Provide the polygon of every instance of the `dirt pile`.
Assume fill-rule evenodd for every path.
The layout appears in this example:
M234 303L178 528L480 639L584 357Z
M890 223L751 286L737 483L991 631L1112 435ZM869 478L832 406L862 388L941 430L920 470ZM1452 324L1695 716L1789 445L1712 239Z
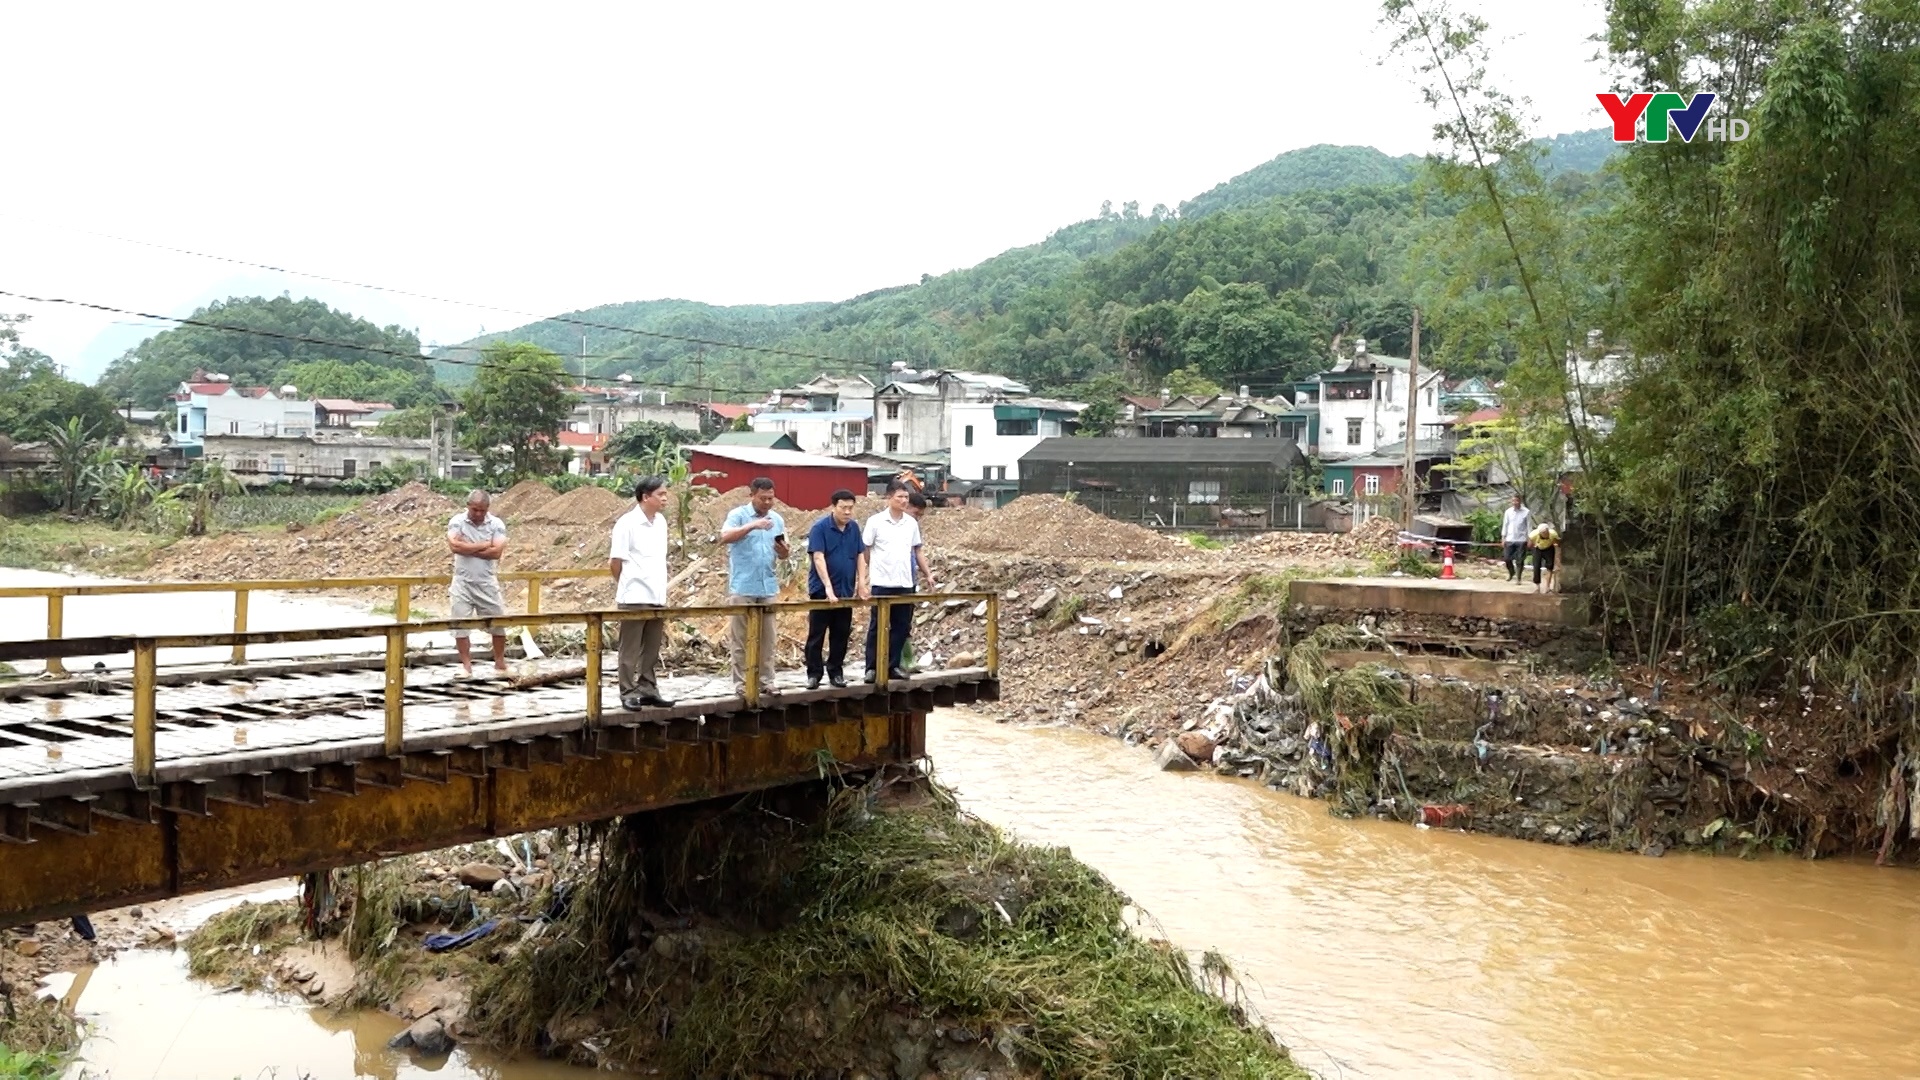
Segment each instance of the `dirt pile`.
M985 515L955 540L955 545L978 552L1001 553L1028 557L1134 560L1178 559L1193 551L1154 531L1101 516L1074 502L1052 495L1027 495Z
M504 520L516 520L537 510L559 496L553 489L541 481L529 479L519 482L492 499L492 511Z
M518 520L528 524L536 524L610 527L620 516L633 507L635 503L603 488L588 485L580 487L542 502L519 516Z

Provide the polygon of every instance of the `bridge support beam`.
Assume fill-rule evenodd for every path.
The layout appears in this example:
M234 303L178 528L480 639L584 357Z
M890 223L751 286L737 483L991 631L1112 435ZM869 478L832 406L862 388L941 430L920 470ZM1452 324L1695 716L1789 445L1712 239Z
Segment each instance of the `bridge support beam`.
M822 709L800 704L776 723L733 724L730 717L712 717L705 726L716 737L677 739L657 724L633 724L627 733L603 738L597 755L525 753L499 752L507 743L432 758L377 758L311 770L269 772L210 793L211 785L167 784L158 800L114 801L112 810L92 814L86 835L22 814L0 831L8 843L0 852L0 928L202 891L328 870L365 861L818 779L823 758L855 769L911 761L925 754L925 713L904 694L873 697L898 709Z

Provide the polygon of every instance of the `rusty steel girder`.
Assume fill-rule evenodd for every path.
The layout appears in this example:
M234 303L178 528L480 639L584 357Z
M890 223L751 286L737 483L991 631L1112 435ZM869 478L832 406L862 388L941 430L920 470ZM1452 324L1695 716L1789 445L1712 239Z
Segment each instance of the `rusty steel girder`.
M357 761L327 770L259 774L258 779L218 786L170 784L157 796L71 814L29 811L19 824L17 842L0 845L0 928L515 834L813 780L828 766L860 769L915 760L925 753L925 711L871 713L865 708L821 709L814 705L724 717L682 740L654 725L611 726L432 757L418 755Z

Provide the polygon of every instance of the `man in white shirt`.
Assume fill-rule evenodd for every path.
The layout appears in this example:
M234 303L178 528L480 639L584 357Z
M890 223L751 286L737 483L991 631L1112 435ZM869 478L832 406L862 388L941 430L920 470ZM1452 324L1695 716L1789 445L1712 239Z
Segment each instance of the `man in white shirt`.
M908 512L910 493L907 485L897 479L888 485L888 509L869 518L861 533L866 550L861 557L861 598L910 595L915 591L915 568L923 574L929 592L936 586L924 548L917 518ZM907 679L902 663L903 652L912 630L913 604L900 602L890 607L887 667L889 679ZM871 681L876 673L878 609L870 619L866 645L866 678Z
M616 581L616 607L621 610L657 609L666 606L668 582L668 520L665 512L668 496L666 481L655 475L640 479L635 488L636 508L623 515L615 524L610 543L610 569ZM664 618L622 622L618 635L618 683L621 702L628 710L672 705L659 694L655 673L665 634Z
M504 602L496 570L506 544L506 529L501 519L490 513L490 496L485 490L475 489L467 496L466 509L452 516L448 524L447 543L453 557L453 572L449 595L451 616L455 618L495 617L505 615ZM496 672L507 673L507 636L504 628L491 631L492 651ZM472 675L470 632L464 628L452 631L464 676Z
M1525 568L1525 553L1532 522L1530 512L1525 506L1522 495L1517 492L1512 497L1510 507L1504 512L1502 523L1503 558L1510 582L1522 581Z

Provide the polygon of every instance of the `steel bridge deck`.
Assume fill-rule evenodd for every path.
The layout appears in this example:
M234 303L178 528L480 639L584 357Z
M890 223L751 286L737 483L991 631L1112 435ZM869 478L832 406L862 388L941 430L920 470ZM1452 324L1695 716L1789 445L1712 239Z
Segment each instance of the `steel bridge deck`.
M378 750L382 742L384 673L370 657L363 667L320 672L270 663L200 670L192 683L156 688L156 758L162 783L346 762ZM9 687L0 698L0 805L128 787L132 748L133 693L124 680L94 682L73 678L40 690L30 683ZM407 669L405 695L407 751L433 751L578 729L584 717L584 674L579 660L516 661L507 676L477 664L472 678L463 678L458 663L432 663ZM696 732L706 717L747 711L726 675L693 675L661 679L661 690L676 705L627 713L610 681L601 688L604 724L659 724L693 720ZM806 691L802 672L779 672L761 708L867 696L875 691L869 684ZM889 686L896 693L951 684L961 672L941 672ZM553 680L527 689L514 684L528 678ZM332 661L336 668L356 661Z
M552 681L528 688L486 671L464 680L457 665L432 658L406 669L404 747L395 755L385 740L383 661L264 664L181 673L192 681L156 686L158 783L137 786L131 766L133 693L123 682L78 680L0 686L0 926L131 903L815 779L824 767L869 768L924 756L924 714L934 707L997 698L998 682L983 668L935 672L904 680L807 691L800 672L781 672L753 709L734 693L728 676L686 676L661 680L674 707L627 711L604 684L599 724L589 723L581 661L543 660L532 674Z

